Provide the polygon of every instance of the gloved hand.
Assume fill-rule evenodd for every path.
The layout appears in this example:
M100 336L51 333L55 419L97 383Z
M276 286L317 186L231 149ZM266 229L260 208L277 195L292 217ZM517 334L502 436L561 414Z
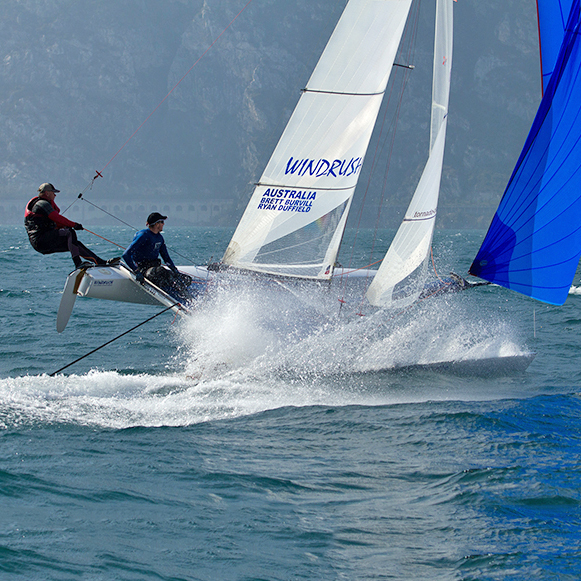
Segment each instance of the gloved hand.
M82 230L84 229L81 223L75 223L73 227L74 230Z
M135 276L137 281L143 284L143 283L145 279L143 272L139 271L135 274Z

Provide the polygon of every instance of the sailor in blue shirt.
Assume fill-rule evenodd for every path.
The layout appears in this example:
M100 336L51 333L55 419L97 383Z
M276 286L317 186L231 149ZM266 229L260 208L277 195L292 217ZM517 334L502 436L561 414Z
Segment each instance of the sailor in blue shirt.
M179 300L189 298L186 291L192 280L189 276L179 272L170 257L163 237L161 233L167 216L164 216L157 212L152 212L147 219L147 228L140 231L136 234L132 242L122 255L123 261L135 272L137 280L141 282L146 278ZM162 266L160 256L162 257L167 267Z

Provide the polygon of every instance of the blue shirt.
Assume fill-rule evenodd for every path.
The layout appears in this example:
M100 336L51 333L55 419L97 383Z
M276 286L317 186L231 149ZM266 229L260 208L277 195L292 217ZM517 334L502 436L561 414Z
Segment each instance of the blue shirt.
M161 233L155 234L148 227L136 233L132 242L122 255L124 261L134 271L138 269L141 262L147 260L156 260L161 255L164 261L172 270L177 269L169 256L163 237Z

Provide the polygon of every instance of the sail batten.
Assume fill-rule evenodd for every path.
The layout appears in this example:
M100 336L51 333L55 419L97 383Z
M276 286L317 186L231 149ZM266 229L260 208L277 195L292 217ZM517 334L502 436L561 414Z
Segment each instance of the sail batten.
M345 9L257 185L223 258L223 262L238 268L291 276L325 279L331 278L333 268L354 192L411 4L411 0L350 0ZM296 259L297 247L308 257L309 268L297 268L306 258Z
M330 91L311 89L303 89L303 93L331 94L332 95L355 96L367 97L371 96L384 95L386 91L381 91L373 93L349 92Z

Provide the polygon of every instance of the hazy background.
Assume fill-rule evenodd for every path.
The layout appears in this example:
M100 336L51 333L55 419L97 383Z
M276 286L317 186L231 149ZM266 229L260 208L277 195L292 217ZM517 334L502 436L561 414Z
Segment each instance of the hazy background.
M20 223L25 202L33 196L40 182L49 181L62 191L56 200L64 210L118 151L248 1L245 0L22 0L3 2L0 29L1 70L0 75L0 210L9 222ZM152 208L170 213L173 224L235 225L261 173L345 5L345 0L253 0L250 5L108 166L85 198L140 228ZM454 4L455 38L448 135L438 227L486 227L512 170L541 96L535 0L460 0ZM382 226L396 226L409 199L427 155L429 103L432 59L434 0L422 0L417 21L417 41L398 129L389 163L384 160L372 177L362 215L363 225L372 226L378 218L378 200L383 196L386 202L380 218ZM89 224L112 223L109 217L82 200L69 209L67 216ZM373 138L360 182L351 223L358 219L359 204L365 192L377 135ZM380 149L385 153L393 146L385 128ZM386 128L394 116L386 115Z

